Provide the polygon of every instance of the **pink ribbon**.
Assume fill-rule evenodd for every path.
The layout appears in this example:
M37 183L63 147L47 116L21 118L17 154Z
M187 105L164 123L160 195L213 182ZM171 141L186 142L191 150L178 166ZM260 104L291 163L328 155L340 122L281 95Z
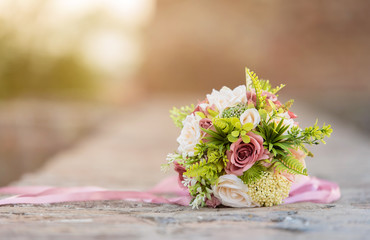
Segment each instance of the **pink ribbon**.
M176 175L165 179L149 191L114 191L96 187L82 187L60 188L44 186L12 186L0 188L0 194L17 194L17 195L0 200L0 205L17 204L43 204L63 202L89 201L104 200L120 200L135 201L153 203L166 203L182 205L189 205L191 198L186 190L179 187ZM338 184L312 177L303 177L293 184L288 198L285 199L284 203L304 202L329 203L340 199L340 192ZM170 194L176 197L166 198L161 195Z
M304 176L298 176L296 180L292 185L289 195L289 197L284 200L285 205L286 204L298 202L304 202L325 203L330 203L338 200L341 195L339 186L336 183L314 177Z

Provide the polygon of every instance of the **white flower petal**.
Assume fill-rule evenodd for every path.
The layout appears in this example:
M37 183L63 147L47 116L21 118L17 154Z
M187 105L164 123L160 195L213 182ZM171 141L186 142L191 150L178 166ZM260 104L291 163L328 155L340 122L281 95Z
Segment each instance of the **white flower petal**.
M251 207L255 206L251 198L248 194L248 187L237 176L230 174L219 177L218 182L215 186L212 187L213 191L215 197L219 199L223 205L233 207Z
M199 122L202 118L197 115L191 114L186 117L186 118L183 122L183 127L180 136L176 139L179 144L178 151L184 156L194 156L194 150L196 146L199 142L201 138L201 131L199 126Z
M227 87L223 87L219 90L221 91L213 90L212 93L207 95L207 99L210 105L212 106L212 105L216 106L216 107L221 114L224 109L225 109L229 107L233 107L239 103L244 103L247 101L246 96L246 87L243 85L237 87L233 90Z
M259 113L256 108L250 108L252 109L247 109L240 117L241 124L243 125L247 123L252 123L254 128L259 124L261 119Z

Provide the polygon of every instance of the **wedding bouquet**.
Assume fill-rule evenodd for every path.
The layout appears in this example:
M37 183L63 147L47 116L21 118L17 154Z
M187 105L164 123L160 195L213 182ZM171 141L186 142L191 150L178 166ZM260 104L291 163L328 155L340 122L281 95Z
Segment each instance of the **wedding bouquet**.
M317 121L312 127L301 128L295 120L297 116L289 110L293 103L293 99L283 104L278 99L277 93L286 85L273 88L268 80L259 79L255 73L246 68L246 85L239 86L232 90L224 86L220 91L214 90L206 96L205 100L197 104L179 108L173 108L170 112L175 125L181 128L181 133L177 140L179 144L178 151L167 155L167 163L162 166L167 168L172 164L179 175L179 184L188 190L192 198L190 205L194 208L209 206L214 207L220 205L235 207L271 206L281 204L289 194L292 183L294 183L296 175L307 175L305 156L314 156L304 145L324 143L324 137L329 137L332 132L330 125L317 126Z

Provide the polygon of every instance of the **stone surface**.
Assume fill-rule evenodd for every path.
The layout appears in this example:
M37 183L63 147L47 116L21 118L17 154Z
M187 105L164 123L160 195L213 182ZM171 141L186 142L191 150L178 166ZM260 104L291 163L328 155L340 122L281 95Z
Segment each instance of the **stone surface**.
M219 239L232 238L269 239L366 239L370 233L370 176L368 175L370 150L369 138L339 119L297 102L294 108L302 126L312 124L318 115L320 122L332 123L335 132L327 144L312 150L317 157L307 160L309 174L338 182L342 190L342 197L337 203L327 204L301 203L264 208L242 209L225 208L193 210L189 207L163 204L161 205L120 201L103 201L34 205L0 206L0 239L147 239ZM177 145L175 140L179 132L172 124L168 116L168 109L173 105L179 106L193 102L200 96L184 98L177 96L176 101L168 97L160 97L149 99L129 109L122 110L115 118L105 122L96 132L70 149L64 151L54 157L38 172L26 175L13 185L39 185L72 186L95 185L111 189L148 189L167 175L159 172L159 165L164 162L165 155L175 149Z

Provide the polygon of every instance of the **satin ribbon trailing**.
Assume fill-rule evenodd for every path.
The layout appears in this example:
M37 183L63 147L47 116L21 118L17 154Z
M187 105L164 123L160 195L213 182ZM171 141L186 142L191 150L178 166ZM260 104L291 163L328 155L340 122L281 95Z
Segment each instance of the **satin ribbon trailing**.
M182 205L189 205L191 198L186 190L179 187L176 175L165 179L149 191L114 191L96 187L82 187L60 188L44 186L12 186L0 188L0 194L8 194L16 196L5 198L0 200L0 205L19 204L43 204L63 202L89 201L104 200L122 200L155 203L166 203ZM284 200L285 204L289 203L302 202L329 203L340 199L340 191L339 186L335 183L313 177L307 177L303 176L296 181L292 186L289 197ZM162 197L163 194L170 194L176 196L171 198Z

